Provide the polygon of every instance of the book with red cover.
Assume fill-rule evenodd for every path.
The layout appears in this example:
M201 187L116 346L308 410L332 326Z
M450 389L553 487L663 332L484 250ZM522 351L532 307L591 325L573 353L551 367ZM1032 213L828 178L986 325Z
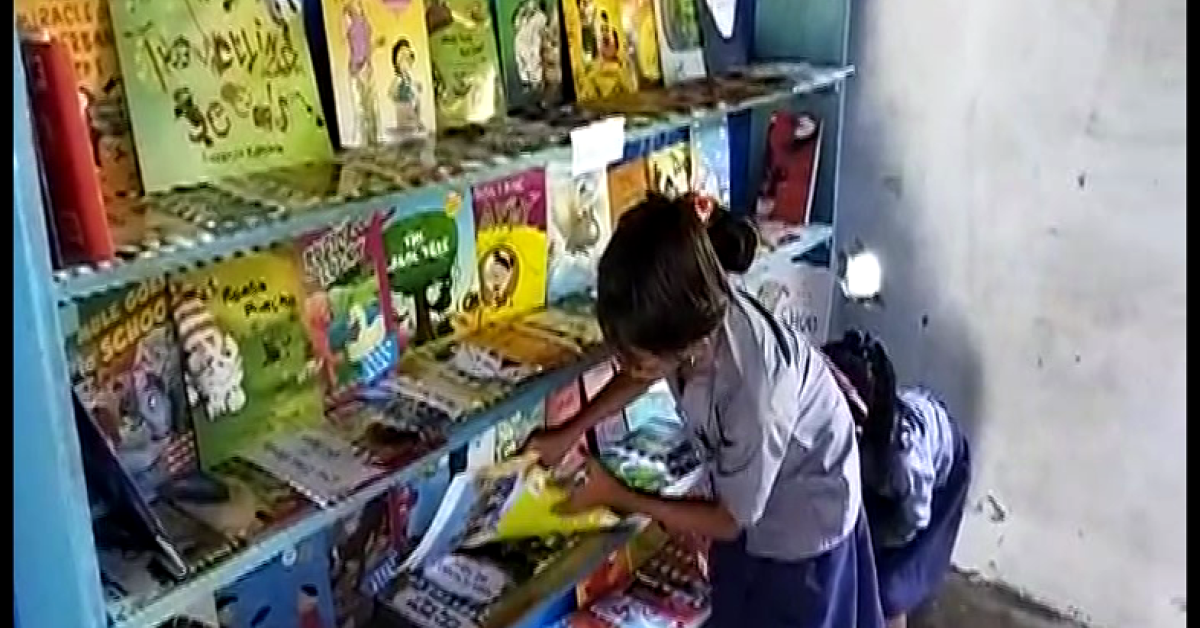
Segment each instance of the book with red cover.
M91 140L84 112L72 59L65 44L42 31L22 33L21 40L31 104L30 108L43 168L47 196L52 206L50 213L62 261L66 263L107 260L115 257L115 246L108 225L100 181L92 156Z
M818 169L822 127L820 120L814 114L779 111L773 114L769 123L764 168L756 212L759 220L771 220L796 225L807 224L810 214Z

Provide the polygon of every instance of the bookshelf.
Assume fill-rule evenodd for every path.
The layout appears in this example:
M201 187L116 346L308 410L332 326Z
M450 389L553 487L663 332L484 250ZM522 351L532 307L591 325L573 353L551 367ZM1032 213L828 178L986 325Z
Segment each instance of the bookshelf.
M52 269L22 66L15 26L13 30L14 192L13 269L14 603L23 628L100 628L110 624L100 585L91 522L70 396L64 338L74 330L76 300L276 242L370 211L370 200L325 207L281 220L251 220L189 245L167 247L132 260L56 273ZM839 86L853 73L847 54L850 0L805 0L799 8L794 0L756 0L754 58L769 61L802 59L812 63L805 79L769 95L709 110L659 116L649 125L627 129L625 158L644 154L707 118L726 115L748 122L752 137L761 136L770 110L781 107L814 110L823 115L826 124L813 213L814 226L786 251L793 257L829 261L836 246L837 185L844 92ZM415 465L357 493L333 509L318 512L258 542L112 625L151 628L191 601L229 583L338 519L409 475ZM585 363L531 381L510 399L468 421L434 457L461 446L506 416L504 412L540 396L579 373ZM492 163L456 181L472 183L541 165L571 161L570 146L554 146ZM744 179L755 183L761 170L761 142L749 147ZM388 202L403 203L404 191Z

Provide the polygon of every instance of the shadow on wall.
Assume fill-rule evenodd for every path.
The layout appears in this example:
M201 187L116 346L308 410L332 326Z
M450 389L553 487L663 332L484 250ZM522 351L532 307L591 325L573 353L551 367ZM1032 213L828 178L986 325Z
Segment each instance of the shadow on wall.
M840 300L835 307L831 329L836 337L845 329L858 326L874 333L885 342L903 384L925 384L943 397L950 411L974 442L978 441L983 389L980 357L961 308L948 299L943 287L953 280L952 271L928 256L921 242L929 238L953 237L953 233L924 232L930 226L922 225L905 190L905 181L898 164L887 164L888 156L903 154L895 147L886 110L860 97L863 82L871 80L872 67L858 65L857 80L849 81L843 142L837 239L842 248L858 239L878 254L884 269L883 306L868 308ZM865 3L856 9L851 39L852 63L859 63L860 37L867 30L860 25L871 3Z

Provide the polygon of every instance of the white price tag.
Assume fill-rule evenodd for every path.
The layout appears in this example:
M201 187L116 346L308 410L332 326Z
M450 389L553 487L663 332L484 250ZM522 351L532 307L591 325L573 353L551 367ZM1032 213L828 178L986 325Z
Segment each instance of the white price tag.
M572 158L572 176L590 172L602 171L610 164L618 161L623 157L625 141L625 116L612 116L575 129L571 130Z

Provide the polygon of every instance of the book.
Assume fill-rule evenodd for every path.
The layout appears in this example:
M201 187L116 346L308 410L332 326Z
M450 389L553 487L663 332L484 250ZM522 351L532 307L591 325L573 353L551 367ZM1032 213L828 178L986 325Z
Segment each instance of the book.
M654 0L662 70L665 85L670 86L696 79L705 77L707 73L699 23L696 0Z
M448 191L420 191L405 199L406 209L389 209L384 215L383 241L387 264L387 273L395 325L401 347L416 346L460 329L470 328L475 321L467 312L467 296L476 290L475 230L470 190L456 188Z
M611 234L611 223L607 184L604 171L588 172L573 176L565 170L552 167L547 169L549 197L547 303L554 303L574 295L589 295L595 290L596 266Z
M475 248L477 259L478 290L476 307L482 323L505 318L544 306L546 296L547 250L547 195L545 170L536 169L474 186L472 193L476 233Z
M69 50L64 42L40 31L35 34L21 33L21 49L25 63L31 115L43 179L42 186L52 224L52 241L57 247L61 260L58 265L108 260L114 257L116 252L105 209L105 201L91 145L92 139Z
M317 89L305 33L296 2L271 2L182 0L170 3L138 1L112 1L110 8L136 145L142 183L149 192L209 181L215 178L331 158L331 145Z
M580 102L596 101L623 94L630 94L637 90L636 78L626 50L626 42L621 11L621 0L563 0L562 5L570 65L576 99Z
M364 220L349 221L338 226L301 236L296 247L304 278L305 290L302 317L315 357L319 377L329 397L343 396L352 387L370 385L395 368L401 348L392 329L390 291L385 289L386 267L383 248L381 217L374 215Z
M200 459L205 468L212 468L242 450L276 434L320 424L323 416L323 395L317 377L317 364L301 318L304 293L301 272L293 246L283 246L231 259L178 278L174 287L173 314L184 352L190 400L201 416L195 422Z
M705 61L709 73L713 75L724 75L747 65L750 58L750 43L753 37L754 23L754 2L747 0L696 0L698 9Z
M438 129L445 130L475 124L483 124L506 111L495 32L487 0L426 0L426 27L429 35Z
M468 446L468 468L474 469L488 467L507 460L519 454L528 437L537 429L544 425L544 407L540 403L520 410L474 439Z
M560 3L555 0L493 0L492 5L495 13L501 64L507 102L511 109L531 109L555 105L562 101L563 84Z
M242 452L239 456L284 482L321 508L328 508L357 489L382 476L388 470L384 464L372 464L371 455L364 447L360 447L337 431L326 425L277 435Z
M219 499L194 499L187 496L177 496L171 499L171 504L190 517L199 521L234 542L249 542L294 520L311 506L307 499L284 481L238 455L210 468L209 473L225 487L226 495Z
M585 351L598 347L604 340L602 331L595 317L573 312L557 307L552 307L531 312L520 317L512 322L513 325L546 334L550 334L555 339L567 342Z
M146 280L130 288L88 299L79 303L79 326L71 343L70 358L73 387L87 413L94 418L121 465L148 499L154 499L163 485L195 471L197 463L192 419L185 390L179 343L170 315L170 299L165 278Z
M651 190L670 198L676 198L690 191L691 178L690 173L692 164L689 144L680 142L656 150L647 156L646 163Z
M222 628L333 628L337 625L329 576L329 541L326 534L322 533L310 537L216 593L216 605Z
M692 190L716 200L722 207L729 208L731 203L730 184L731 177L730 158L730 143L726 119L723 117L716 120L704 121L693 127L691 134L691 142Z
M561 337L545 333L533 328L524 327L517 325L492 325L478 330L463 340L463 344L470 344L487 350L495 355L501 363L511 362L525 367L516 376L517 382L526 379L534 373L562 368L578 360L581 354L581 348Z
M436 121L429 38L425 27L425 0L325 0L322 4L326 45L340 141L342 147L359 147L388 142L400 142L434 133Z
M646 199L650 190L650 185L648 177L648 166L644 157L639 157L634 159L610 166L608 170L608 190L611 212L611 221L614 229L619 221L621 215Z
M663 82L654 0L622 0L621 9L622 24L627 43L626 50L630 64L634 71L638 90L643 90L661 86Z
M97 172L105 206L110 209L123 200L138 197L142 191L138 171L138 164L126 106L126 92L118 57L108 0L18 0L15 4L17 24L23 30L46 30L51 37L65 42L72 59L79 97L83 103L92 161Z
M820 121L813 114L778 111L772 115L768 126L764 172L761 180L756 209L757 219L777 221L795 225L808 224L816 185L819 160L822 128Z
M829 268L810 264L793 262L789 256L768 254L759 256L743 278L743 286L783 323L806 335L813 344L818 346L828 341L831 304L836 288L836 276Z
M340 520L330 528L331 545L329 578L331 582L336 620L334 624L340 628L349 628L365 625L375 610L372 596L363 594L364 583L374 588L374 578L389 581L395 577L387 563L394 562L394 554L405 549L397 544L397 538L404 538L413 493L405 487L398 487L371 500L358 512Z

